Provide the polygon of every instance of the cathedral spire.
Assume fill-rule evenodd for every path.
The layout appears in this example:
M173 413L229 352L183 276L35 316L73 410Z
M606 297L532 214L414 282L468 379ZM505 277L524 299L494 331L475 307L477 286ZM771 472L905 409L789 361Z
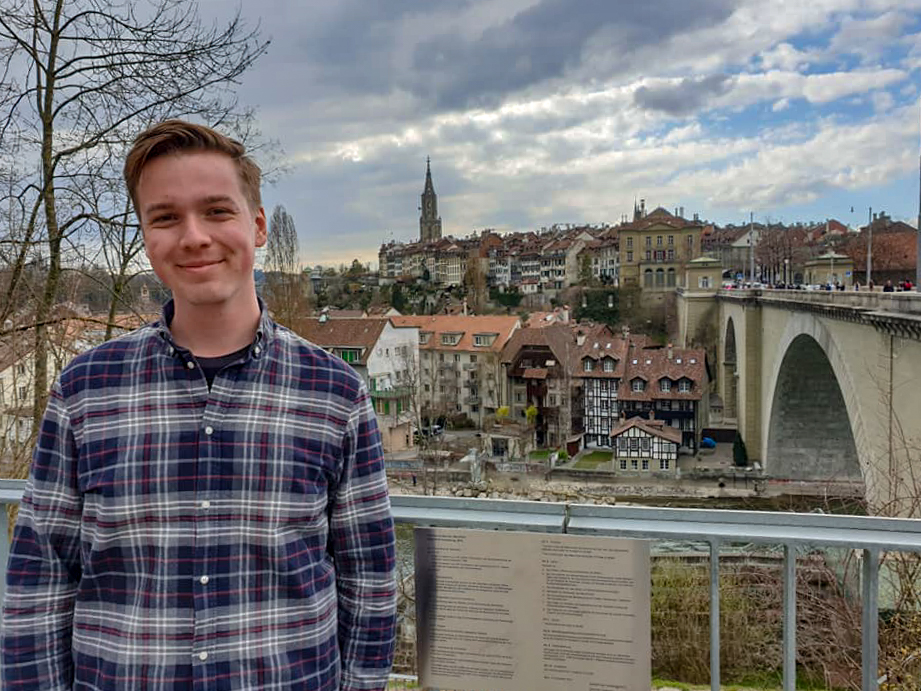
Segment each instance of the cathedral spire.
M424 190L421 196L420 237L421 242L429 242L437 240L442 237L441 219L438 215L437 206L437 198L432 180L430 162L430 157L426 158L426 173Z

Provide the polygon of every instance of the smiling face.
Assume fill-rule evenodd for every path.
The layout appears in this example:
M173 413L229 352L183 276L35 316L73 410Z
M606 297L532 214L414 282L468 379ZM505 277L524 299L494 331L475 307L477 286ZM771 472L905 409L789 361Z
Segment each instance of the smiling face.
M199 310L220 310L226 315L249 320L254 307L258 313L253 275L255 249L266 243L266 220L263 208L253 211L244 196L237 168L227 155L211 152L192 152L158 156L144 166L137 188L137 202L147 255L156 274L173 292L177 318L183 315L187 318Z

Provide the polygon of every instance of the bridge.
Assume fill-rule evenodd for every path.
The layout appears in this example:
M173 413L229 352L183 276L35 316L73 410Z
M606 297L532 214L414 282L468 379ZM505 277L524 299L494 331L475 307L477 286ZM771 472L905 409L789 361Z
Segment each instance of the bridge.
M723 401L724 422L736 426L746 445L750 461L758 461L774 478L819 481L863 481L868 500L881 511L917 515L921 485L921 294L848 291L744 290L692 291L678 289L679 342L707 346L716 389Z

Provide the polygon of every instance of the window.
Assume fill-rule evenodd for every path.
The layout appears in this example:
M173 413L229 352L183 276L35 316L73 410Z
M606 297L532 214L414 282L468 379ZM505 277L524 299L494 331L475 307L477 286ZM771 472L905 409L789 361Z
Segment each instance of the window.
M520 392L516 392L515 397L515 402L518 403L522 403L523 401L523 394Z
M641 449L644 451L649 451L651 447L650 439L647 437L645 437L641 439Z
M669 235L668 238L668 244L669 246L673 246L674 244L674 235Z
M642 462L642 470L644 471L648 471L649 469L649 460L647 459L643 459Z
M442 384L440 386L440 393L443 394L445 393L445 386L446 385Z
M457 363L460 361L460 354L455 353L453 357L454 362Z
M660 248L663 244L663 235L662 237L661 235L656 237L656 246Z
M687 238L688 251L690 255L691 254L693 253L694 241L693 235L689 235Z
M471 354L470 357L470 363L475 364L477 361L477 355L473 354Z
M27 387L25 386L20 386L18 390L19 398L19 400L26 400L27 396Z
M626 261L629 262L633 262L633 253L632 251L628 251L627 253L627 257Z
M627 470L627 459L620 459L620 468L623 472Z
M633 247L633 237L627 237L627 245L626 245L628 249L632 249Z
M667 251L667 257L668 261L674 261L675 257L675 252L672 248Z
M671 388L671 380L662 378L660 381L660 391L665 392L670 392Z
M444 362L445 358L444 353L439 353L439 360L440 362Z
M679 383L679 393L689 393L691 390L691 382L686 379L682 379Z
M16 368L16 371L18 375L24 375L26 371L26 367L24 363L19 363Z
M635 470L634 471L638 470L638 459L632 459L631 462L631 470Z
M340 356L345 362L349 363L358 362L360 358L358 350L348 349L344 349L340 351Z
M635 451L639 450L639 439L635 437L631 437L629 440L630 448L631 451Z
M548 398L549 398L549 405L554 408L557 404L556 397L556 395L552 394L550 394Z
M605 372L614 372L614 360L611 358L605 358L603 363L604 367L603 367Z
M646 250L645 253L645 258L647 261L651 260L652 256L652 254L650 250Z
M652 239L652 237L650 236L646 236L645 241L645 246L647 247L651 247Z
M628 448L628 440L624 437L619 437L618 440L618 448L621 450L626 451Z
M593 371L593 363L591 359L586 357L583 361L583 367L584 371L589 372Z
M660 459L659 466L660 471L665 471L669 470L670 464L670 460L666 458L662 458L664 459Z
M424 387L424 391L428 393L429 391L430 393L430 386L429 384L425 384Z
M482 347L489 346L489 336L483 335L474 335L474 346L478 347Z
M632 392L642 392L644 389L644 384L643 380L639 379L634 379L632 383Z
M607 410L608 412L609 401L606 399L602 399L601 402L601 410L606 412Z
M710 288L710 276L700 276L698 280L699 288L705 289Z
M665 257L664 251L658 249L655 253L655 260L658 262L664 261L664 255Z

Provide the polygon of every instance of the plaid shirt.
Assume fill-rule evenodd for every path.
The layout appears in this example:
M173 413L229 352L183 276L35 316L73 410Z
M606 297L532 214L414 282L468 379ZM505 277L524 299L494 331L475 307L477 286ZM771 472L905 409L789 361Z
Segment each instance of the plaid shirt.
M150 691L268 689L383 689L391 666L395 626L395 544L378 430L367 390L359 376L342 361L275 324L263 313L256 339L248 354L216 375L211 391L191 353L175 345L168 328L172 305L168 303L162 320L78 356L63 372L51 391L16 529L8 570L3 626L3 685L4 691L144 689Z

